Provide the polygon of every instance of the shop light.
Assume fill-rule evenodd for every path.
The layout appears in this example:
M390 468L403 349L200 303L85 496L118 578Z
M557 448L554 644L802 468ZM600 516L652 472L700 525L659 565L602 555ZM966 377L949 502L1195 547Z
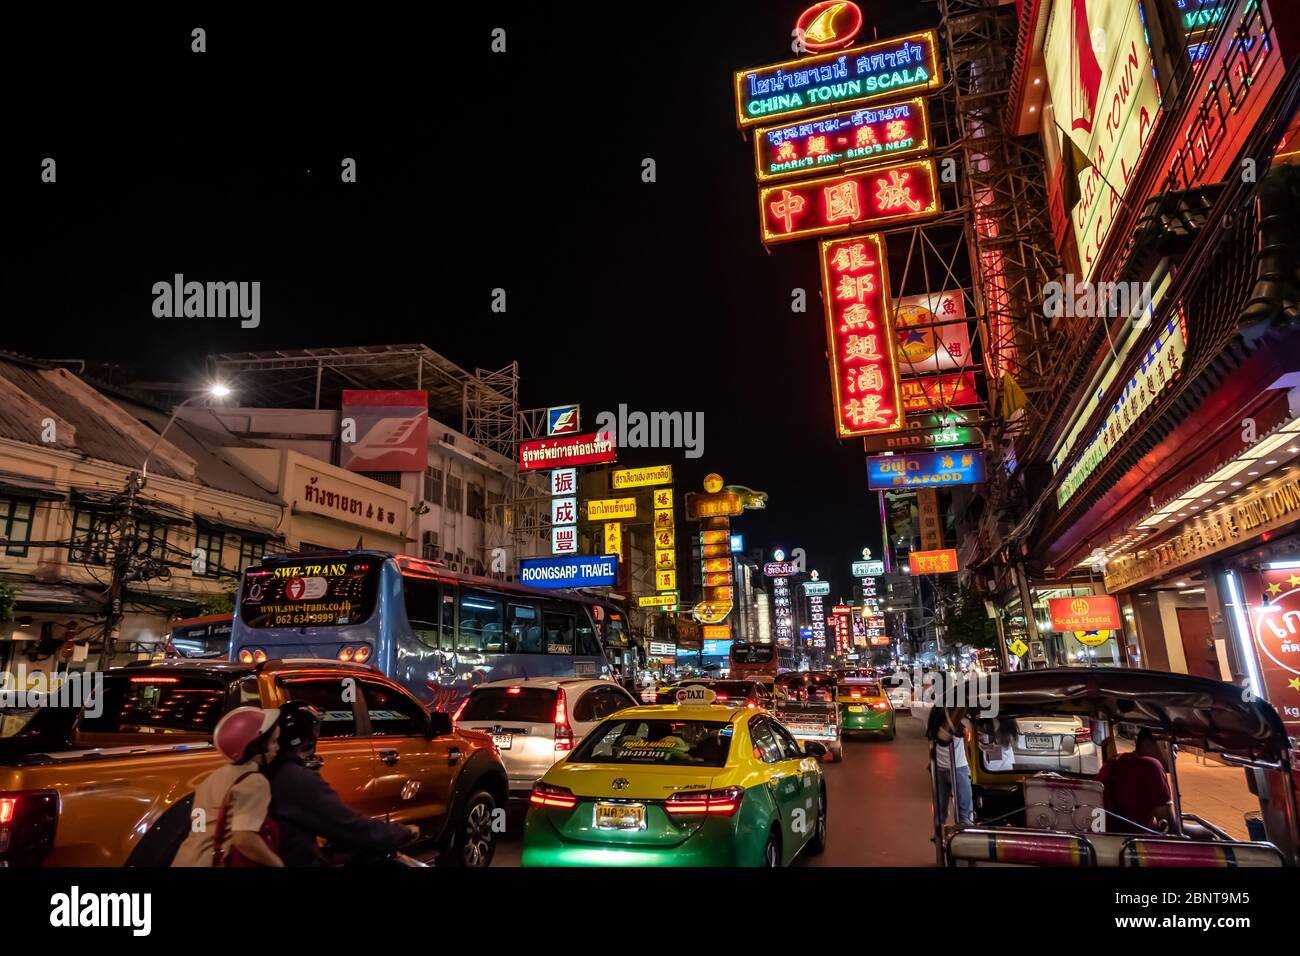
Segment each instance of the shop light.
M1287 561L1278 561L1265 564L1264 567L1269 570L1279 570L1300 568L1300 560L1291 560Z
M1235 572L1230 570L1224 573L1224 580L1229 598L1229 603L1239 654L1246 665L1250 682L1249 690L1256 694L1262 693L1264 685L1260 676L1252 642L1249 626L1245 613Z

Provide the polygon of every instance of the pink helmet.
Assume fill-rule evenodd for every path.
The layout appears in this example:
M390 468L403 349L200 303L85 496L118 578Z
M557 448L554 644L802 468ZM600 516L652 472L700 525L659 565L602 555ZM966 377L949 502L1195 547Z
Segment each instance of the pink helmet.
M241 764L251 757L249 751L253 744L268 734L275 728L279 715L279 710L275 708L264 709L259 707L245 706L230 711L221 718L214 731L214 744L232 763Z

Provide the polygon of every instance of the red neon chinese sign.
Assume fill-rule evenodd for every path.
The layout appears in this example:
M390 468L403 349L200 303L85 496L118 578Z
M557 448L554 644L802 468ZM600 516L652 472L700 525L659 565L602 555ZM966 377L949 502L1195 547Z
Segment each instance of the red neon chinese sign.
M901 397L903 410L908 413L939 409L971 406L980 404L973 371L966 372L909 378L901 382Z
M956 549L945 549L932 551L913 551L909 553L909 570L911 575L918 575L948 573L954 573L958 571L958 558Z
M574 465L612 462L616 460L616 447L607 432L575 435L559 436L519 443L520 471L551 469Z
M796 21L796 34L802 39L804 48L813 53L849 45L858 34L863 24L863 16L860 8L849 0L823 0L806 9Z
M915 98L907 101L878 107L845 111L780 126L761 128L755 131L756 176L762 182L819 172L829 172L850 163L865 164L874 161L895 159L929 150L928 117L924 98Z
M770 244L898 221L928 217L937 213L940 207L933 160L926 159L843 175L767 187L759 191L763 244Z
M879 233L845 239L825 241L821 244L821 264L837 434L842 438L898 430L903 427L894 335L886 308L889 295L885 245Z

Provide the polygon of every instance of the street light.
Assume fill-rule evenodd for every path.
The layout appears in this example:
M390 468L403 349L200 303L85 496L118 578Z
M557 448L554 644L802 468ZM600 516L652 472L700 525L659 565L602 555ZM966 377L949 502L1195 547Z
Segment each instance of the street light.
M147 478L147 467L150 458L178 416L181 409L190 404L202 398L225 398L232 394L232 390L228 385L218 382L210 385L204 390L193 395L179 403L174 409L164 428L160 430L144 459L137 487L143 487Z

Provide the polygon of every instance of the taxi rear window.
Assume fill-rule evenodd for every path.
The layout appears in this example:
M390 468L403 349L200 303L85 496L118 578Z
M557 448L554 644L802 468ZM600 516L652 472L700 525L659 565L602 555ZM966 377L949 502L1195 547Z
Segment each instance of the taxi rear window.
M874 683L863 682L841 683L837 692L840 697L880 697L881 693L878 685Z
M725 765L731 744L733 726L727 722L662 718L625 718L608 720L588 735L569 759L569 763L669 765L720 767Z

